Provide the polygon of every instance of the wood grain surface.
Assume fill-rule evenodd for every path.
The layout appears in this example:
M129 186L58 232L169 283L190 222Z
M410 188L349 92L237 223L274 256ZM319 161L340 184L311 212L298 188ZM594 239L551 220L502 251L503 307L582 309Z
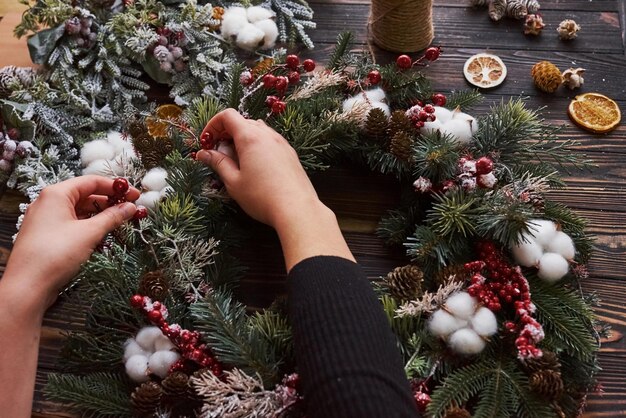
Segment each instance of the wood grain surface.
M609 95L626 111L625 2L621 0L542 0L542 15L547 25L541 37L531 38L523 36L520 22L507 20L496 23L490 21L485 10L473 10L460 0L435 0L434 17L436 36L434 43L442 46L444 55L424 71L436 89L443 92L468 88L462 74L463 63L472 54L488 50L501 56L508 68L508 78L499 88L485 92L486 101L473 112L479 114L502 100L523 96L531 108L544 107L543 115L550 123L564 126L559 136L580 141L580 150L594 160L597 166L592 172L572 172L566 176L569 188L551 193L553 198L572 207L589 220L589 231L596 236L597 250L590 264L591 277L583 284L585 292L596 292L603 304L596 309L598 316L613 327L612 335L603 344L600 356L601 367L599 391L589 395L586 417L611 417L626 416L626 343L622 337L626 330L626 161L626 127L623 123L609 135L593 135L579 129L570 122L566 113L568 103L578 92L561 89L552 96L536 91L529 74L531 66L539 60L549 59L563 70L571 66L586 68L584 92L595 91ZM385 211L396 206L398 199L397 185L392 178L371 173L359 167L342 166L314 175L313 181L322 198L337 214L350 247L370 278L375 279L405 261L402 249L387 249L374 234L377 221ZM250 222L252 238L239 253L249 270L238 291L239 298L251 307L266 307L275 296L284 293L284 273L279 244L274 233L266 227ZM354 49L372 49L379 63L396 57L368 44L367 19L370 2L362 0L323 0L312 3L319 28L311 33L317 48L301 53L324 63L339 31L349 29L355 33L357 41ZM57 361L65 330L80 328L81 313L79 308L61 300L48 313L44 321L33 417L72 417L61 407L45 400L41 392L47 373L58 369ZM0 201L0 265L4 266L9 255L17 212L18 195L7 191ZM571 42L560 42L555 31L559 21L573 17L582 27L579 38ZM0 37L0 49L4 55L7 38ZM163 96L163 92L156 89L155 96Z

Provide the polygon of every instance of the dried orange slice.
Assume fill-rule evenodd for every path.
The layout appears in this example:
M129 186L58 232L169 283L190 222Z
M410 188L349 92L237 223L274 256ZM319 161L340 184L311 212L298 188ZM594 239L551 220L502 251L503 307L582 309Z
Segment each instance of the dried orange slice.
M166 137L167 135L169 124L163 120L174 120L182 114L183 110L179 106L172 104L167 104L158 107L155 112L155 117L146 117L145 123L149 134L153 137Z
M616 102L604 95L597 93L586 93L577 96L572 100L568 108L568 114L573 121L582 128L595 133L606 133L616 128L619 124L621 120L621 112Z
M487 53L480 53L469 58L464 65L464 75L468 82L480 88L492 88L501 84L507 76L507 69L501 58L495 55Z

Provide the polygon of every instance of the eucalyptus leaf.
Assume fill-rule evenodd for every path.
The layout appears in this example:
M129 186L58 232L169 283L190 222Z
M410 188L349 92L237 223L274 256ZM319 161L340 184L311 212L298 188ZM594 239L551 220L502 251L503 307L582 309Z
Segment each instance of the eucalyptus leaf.
M1 109L2 119L9 129L12 128L17 128L20 132L20 140L32 141L35 135L36 125L32 120L26 120L22 119L19 111L13 106L10 103L4 102Z
M142 62L142 66L146 73L154 80L159 83L164 84L171 84L171 75L168 73L161 70L158 61L151 57L149 57L146 61Z
M27 42L31 59L34 63L42 65L46 63L50 54L54 49L58 40L65 34L65 25L61 24L55 28L44 29L29 38Z

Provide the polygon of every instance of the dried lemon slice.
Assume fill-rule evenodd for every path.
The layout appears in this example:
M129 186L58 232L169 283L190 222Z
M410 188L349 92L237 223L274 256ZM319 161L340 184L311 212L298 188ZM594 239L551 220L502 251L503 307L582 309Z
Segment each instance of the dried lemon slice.
M468 82L480 88L492 88L501 84L507 76L507 69L503 61L498 56L487 53L480 53L469 58L464 65L464 75Z
M153 137L166 137L167 135L169 124L163 120L174 120L180 116L183 110L179 106L172 104L158 106L155 113L157 118L151 117L147 117L145 123L149 134Z
M597 93L586 93L577 96L572 100L568 108L568 114L573 121L581 127L595 133L606 133L616 128L619 124L621 120L621 112L616 102L604 95Z

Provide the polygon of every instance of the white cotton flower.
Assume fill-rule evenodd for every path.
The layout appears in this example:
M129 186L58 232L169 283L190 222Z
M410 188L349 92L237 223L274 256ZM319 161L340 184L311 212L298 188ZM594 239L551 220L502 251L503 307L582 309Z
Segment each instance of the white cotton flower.
M155 351L167 351L171 350L176 347L175 346L168 337L162 334L160 336L156 338L154 345L155 347Z
M163 335L161 330L155 326L146 326L139 331L135 337L135 341L145 350L152 353L155 349L155 343L158 338Z
M361 94L371 101L374 102L381 102L386 99L386 95L385 92L382 88L378 87L366 91Z
M496 333L498 328L498 325L496 317L493 312L489 309L483 306L478 309L471 319L470 322L472 329L479 335L485 337L490 336Z
M372 106L372 108L377 108L383 111L387 117L389 117L391 113L389 107L386 103L380 102L374 102Z
M467 320L473 315L476 309L477 300L466 292L457 292L452 295L446 300L445 305L446 310L457 318Z
M242 7L232 7L225 10L220 28L221 32L223 38L227 39L231 38L235 38L243 27L249 23L247 17L246 13L246 9Z
M253 23L267 19L271 19L275 16L274 12L270 9L258 6L247 7L246 12L247 18L249 22Z
M486 343L475 331L469 328L463 328L453 333L450 337L448 341L449 346L455 351L462 354L468 354L468 355L480 353L485 347Z
M569 262L562 256L560 254L548 252L541 257L538 268L538 277L548 282L556 282L565 276L569 270Z
M159 193L160 199L164 199L165 198L170 194L174 192L174 189L170 186L166 186L166 187L162 189Z
M141 194L139 198L135 202L136 205L142 205L149 209L155 209L156 205L160 200L160 191L149 191Z
M94 140L84 144L80 152L81 156L81 162L84 167L97 160L109 160L115 157L115 151L114 147L105 140Z
M123 361L125 362L131 357L135 355L141 355L147 358L149 354L146 350L137 343L135 339L129 338L124 344L124 350Z
M265 34L262 30L253 24L247 23L242 27L241 27L236 37L236 43L240 48L251 51L258 49L262 45Z
M100 159L92 162L86 167L82 171L82 175L92 175L108 176L112 174L112 171L109 162L106 160Z
M384 90L380 88L375 88L365 92L359 93L352 97L345 100L342 105L344 114L351 111L354 106L366 104L371 108L380 108L388 116L391 114L388 106L384 101L386 98Z
M159 192L167 186L167 171L160 167L156 167L151 169L146 173L141 182L143 188L147 189L149 191L159 191Z
M121 159L114 159L107 161L107 163L110 168L110 169L115 176L123 176L126 170L125 171L125 166L122 162Z
M547 247L554 237L557 231L556 226L554 222L547 220L537 219L533 219L527 222L530 234L534 237L535 241L543 247Z
M452 119L453 116L453 112L448 109L444 107L438 106L434 106L435 110L434 115L435 113L436 119L437 121L438 119L441 123L445 123Z
M467 325L467 321L458 318L441 309L434 312L430 319L428 327L431 333L439 337L444 337L459 329L464 327Z
M148 367L150 372L162 378L166 377L172 365L181 358L180 354L176 352L167 350L165 351L158 351L151 355L148 362Z
M361 103L362 101L358 96L354 96L345 100L344 101L342 105L343 111L345 113L347 113L352 110L352 109L357 103Z
M526 267L533 267L538 263L543 253L542 247L531 237L525 234L523 237L522 242L511 247L512 254L517 264Z
M458 119L455 118L443 124L442 123L441 133L450 135L454 137L459 144L465 145L469 143L473 134L471 126L472 126L468 120Z
M130 357L125 363L125 368L126 372L131 379L136 382L144 382L148 380L148 356L137 354Z
M454 111L450 111L442 107L435 106L435 113L436 119L432 122L426 122L423 128L421 128L421 133L429 133L433 131L438 131L442 134L452 135L460 145L464 145L468 144L478 128L478 124L474 117L463 112L458 109Z
M114 149L115 155L119 155L124 151L133 150L133 146L131 141L125 139L121 132L112 130L107 133L107 141Z
M573 260L575 253L575 247L573 241L570 236L565 233L561 231L557 231L553 238L546 247L546 251L557 253L564 257L567 260Z
M276 43L279 33L278 27L274 21L269 19L265 19L254 23L254 26L261 30L264 34L263 38L263 42L260 49L269 49L274 47Z
M437 119L433 121L424 122L424 127L420 128L420 133L425 134L429 134L436 131L441 131L441 130L443 126L442 122Z

